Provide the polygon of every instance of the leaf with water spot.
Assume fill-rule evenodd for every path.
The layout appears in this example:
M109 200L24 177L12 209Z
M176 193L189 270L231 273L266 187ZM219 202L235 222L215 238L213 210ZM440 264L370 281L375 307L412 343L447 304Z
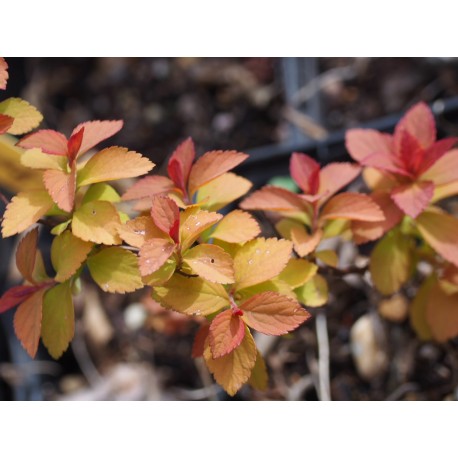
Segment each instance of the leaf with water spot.
M138 258L131 252L119 247L111 247L103 249L96 254L88 258L87 264L92 277L103 291L113 293L123 293L132 292L143 287L143 284L138 264Z
M211 235L211 237L231 243L245 243L255 238L261 231L259 225L253 217L249 213L239 210L234 210L226 215L219 223Z
M234 263L236 286L238 290L269 280L278 275L286 265L291 256L292 248L292 242L285 240L281 240L274 238L264 239L266 238L257 238L247 243L238 250L234 258Z
M201 234L208 229L221 220L223 216L217 213L201 210L197 207L193 206L187 208L180 216L180 239L182 251L184 251L191 247Z
M52 357L57 360L67 349L74 335L74 309L72 295L72 291L70 282L65 282L54 287L48 290L44 297L43 304L42 317L41 335L43 343Z
M176 247L175 243L169 240L162 238L152 238L145 242L142 246L139 253L139 263L140 271L142 276L147 276L155 272L164 265L173 253Z
M233 261L230 255L224 251L221 247L215 245L205 244L200 244L187 251L183 256L183 260L191 269L195 273L206 280L217 283L225 284L234 283L234 272Z
M37 127L43 119L42 115L36 108L20 98L10 98L0 103L0 114L6 115L12 117L14 120L12 126L8 129L8 133L15 135L22 135Z
M171 278L174 273L176 269L176 260L170 257L160 268L151 274L143 277L142 280L145 285L154 286L160 286L167 282Z
M151 217L147 216L141 216L127 222L124 224L118 227L118 233L123 240L133 247L141 248L145 242L153 238L167 238L166 234L157 227Z
M222 386L229 395L234 396L243 384L247 382L255 365L257 352L255 343L250 331L246 328L244 337L240 345L235 348L232 352L220 358L214 359L211 350L209 343L204 351L204 358L208 368L213 375L218 384Z
M324 305L328 300L329 295L327 282L323 276L317 274L309 281L299 288L295 289L295 292L299 301L303 304L310 307L318 307Z
M121 239L118 234L118 229L121 223L120 218L116 209L112 203L103 201L95 201L84 204L73 213L72 227L72 231L75 236L85 241L108 245L115 245L121 243Z
M232 309L229 309L217 315L212 321L209 330L209 342L213 358L219 358L224 356L233 351L236 347L240 345L245 335L245 331L246 327L244 323L238 315L233 313Z
M56 273L55 281L62 282L67 280L75 274L87 258L94 245L90 242L84 241L74 236L71 231L66 231L54 238L51 249L51 260Z
M165 307L189 315L201 315L205 316L213 314L230 305L229 297L224 287L220 284L208 282L199 277L193 277L189 278L178 274L174 274L169 281L162 286L153 288L153 298L159 302Z

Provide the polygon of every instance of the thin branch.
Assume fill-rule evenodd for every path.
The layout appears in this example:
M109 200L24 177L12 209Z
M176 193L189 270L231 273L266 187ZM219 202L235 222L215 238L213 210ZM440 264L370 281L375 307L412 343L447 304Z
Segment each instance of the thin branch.
M329 343L326 314L322 312L319 312L316 318L316 328L318 344L318 363L319 385L319 396L321 401L331 401L330 387L329 358Z
M343 269L338 268L330 266L319 266L319 272L326 275L341 277L352 274L364 274L369 269L369 265L363 267L351 266L347 268Z
M178 269L178 270L174 271L178 274L183 276L187 278L194 278L199 276L196 274L189 274Z

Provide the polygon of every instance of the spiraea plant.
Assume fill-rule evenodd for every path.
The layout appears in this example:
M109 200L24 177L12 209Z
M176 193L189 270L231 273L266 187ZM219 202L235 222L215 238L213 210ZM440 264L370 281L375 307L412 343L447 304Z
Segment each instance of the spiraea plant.
M328 298L327 273L364 272L364 268L353 266L340 269L338 252L326 247L326 241L337 237L356 244L377 242L371 256L369 268L373 284L383 294L393 294L416 277L423 283L412 300L412 324L422 338L448 339L458 334L458 243L458 222L435 203L458 192L458 150L451 150L456 139L436 140L433 115L425 105L417 105L402 119L393 136L372 131L354 130L348 132L347 145L350 155L360 163L333 163L322 168L313 158L301 153L292 153L290 172L302 193L296 193L269 185L246 196L253 184L232 171L248 157L239 151L210 151L198 157L192 139L184 140L168 159L167 176L147 175L155 165L137 152L116 145L99 150L96 145L113 137L122 127L122 121L90 121L79 125L67 136L54 130L38 130L17 141L23 165L39 172L43 178L35 188L20 192L9 201L2 219L2 237L21 235L16 254L16 264L25 282L12 287L0 299L0 313L16 307L14 322L15 333L30 356L35 358L40 339L53 357L58 359L67 349L75 333L73 297L85 286L81 279L89 277L106 293L125 294L146 288L165 309L200 318L202 324L195 337L192 356L203 359L215 380L232 396L246 383L263 390L268 385L266 365L255 343L255 333L279 336L289 333L312 317L307 308L326 305ZM0 132L21 135L38 126L42 116L26 102L0 104ZM260 225L249 210L265 210L274 220L279 237L263 237ZM41 231L49 231L53 236L49 263L38 249ZM371 193L344 192L346 187L362 173ZM113 181L141 177L121 196ZM8 76L6 62L0 59L0 88L4 88ZM238 210L232 205L239 198L244 198ZM416 267L428 265L430 274Z

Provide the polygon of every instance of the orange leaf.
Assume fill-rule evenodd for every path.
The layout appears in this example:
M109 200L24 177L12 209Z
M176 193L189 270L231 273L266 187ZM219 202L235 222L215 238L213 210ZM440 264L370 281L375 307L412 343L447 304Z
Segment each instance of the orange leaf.
M455 218L443 212L435 210L427 210L420 215L416 220L416 225L422 236L431 247L445 259L458 266L458 220Z
M9 76L8 73L8 65L4 58L0 56L0 89L5 90L7 85L7 81Z
M3 313L14 307L19 304L25 301L29 298L41 288L41 286L37 286L19 286L13 287L8 290L4 293L0 299L0 313Z
M154 165L149 159L134 151L130 151L126 148L116 147L117 146L104 149L93 156L78 173L78 186L84 186L96 183L136 177L147 173L153 169Z
M336 195L325 205L321 213L320 220L335 219L345 219L376 222L377 221L383 221L384 217L383 213L376 203L368 196L363 194L346 192Z
M249 241L256 237L261 231L259 225L256 221L250 214L240 210L234 210L225 216L217 226L215 230L211 235L211 237L230 243L244 243Z
M123 121L119 120L111 121L100 121L91 121L80 124L73 130L72 135L76 134L78 132L84 127L84 133L82 142L78 154L82 155L101 142L111 137L121 130L123 126Z
M85 241L108 245L115 245L122 242L118 234L118 229L121 224L119 215L112 203L104 201L92 201L83 205L73 214L72 227L72 231L75 236Z
M145 242L153 238L163 238L165 235L154 223L151 217L141 216L126 222L126 223L118 227L118 233L123 240L133 247L141 248Z
M179 145L170 158L168 165L168 174L178 188L186 194L187 183L192 164L195 158L195 149L194 144L191 138L189 138Z
M424 211L431 201L434 193L434 184L429 181L421 181L400 186L394 189L391 193L391 197L399 208L407 215L414 219L422 212Z
M393 141L391 135L382 133L372 129L351 129L346 132L346 147L351 157L355 160L359 162L371 154L378 152L390 155L393 149Z
M43 174L43 181L46 188L53 200L61 210L69 213L73 210L75 198L76 186L76 167L73 166L71 172L67 173L61 170L46 170Z
M318 191L320 181L320 165L316 161L306 154L302 153L293 152L290 161L290 175L305 194L315 195Z
M200 234L208 229L221 220L223 216L217 213L201 210L197 207L193 206L188 208L183 212L181 213L180 220L180 238L182 251L187 250L198 238Z
M141 275L146 276L156 272L161 267L162 267L167 260L171 256L175 249L176 245L167 239L159 238L152 238L145 242L142 246L139 253L139 264Z
M189 177L189 192L191 196L202 186L232 169L248 158L247 154L234 151L211 151L206 153L198 159L192 168Z
M260 332L270 335L283 335L295 329L301 324L311 317L310 313L301 307L298 302L275 292L268 291L256 295L252 297L239 306L243 313L242 318L248 326Z
M249 191L253 184L248 180L233 173L228 172L213 180L200 188L197 193L196 201L200 206L203 209L210 211L217 211L244 195Z
M205 244L199 244L185 253L182 260L199 276L209 281L217 283L225 284L234 283L234 272L233 261L230 255L224 251L221 247L215 245Z
M122 200L125 201L141 199L146 198L151 198L157 194L165 194L171 192L174 188L174 184L169 178L161 176L148 176L139 180L122 196Z
M36 284L33 275L35 268L37 253L38 229L36 228L23 237L18 246L16 253L16 264L19 271L21 273L25 280L32 284Z
M180 215L179 207L177 205L173 200L165 196L154 196L153 199L151 211L151 215L157 227L166 233L177 243L179 243Z
M325 195L320 200L320 204L327 200L338 191L345 187L359 175L361 168L359 165L350 163L332 163L321 169L319 177L319 186L317 194L321 194Z
M0 114L0 134L2 134L6 133L10 129L14 122L14 118L11 117L3 114Z
M364 181L369 188L373 191L389 191L393 188L400 184L399 183L398 178L388 172L369 167L365 167L362 173Z
M230 309L219 314L213 319L209 329L209 342L213 358L219 358L228 354L240 345L245 335L246 326L239 316Z
M49 195L46 191L36 190L34 191L21 192L14 197L8 205L4 214L2 222L2 234L4 238L8 237L21 232L25 230L34 224L50 210L53 206L53 202Z
M289 211L306 211L310 209L310 205L294 193L285 189L272 186L266 186L255 192L241 202L240 207L246 210Z
M257 353L255 342L251 335L250 331L246 327L245 335L240 345L235 348L232 352L220 358L214 359L209 344L204 351L204 357L206 364L218 383L224 388L229 395L234 396L243 384L247 382L255 365Z
M67 155L67 140L65 136L59 132L52 130L40 130L22 138L16 145L25 149L40 148L43 152L54 155L65 156Z
M45 287L38 290L19 306L14 315L14 326L15 332L23 347L32 358L35 357L38 347L41 331L42 318L43 296L46 291Z
M207 339L209 332L210 324L203 324L199 329L195 336L192 351L192 357L195 358L202 357L205 349L205 343Z
M311 253L316 249L320 242L323 236L323 231L319 229L312 234L308 234L303 226L295 226L291 228L290 235L293 242L295 252L301 257L304 257Z
M281 240L274 238L264 239L266 238L258 238L246 243L235 253L234 263L236 286L238 290L269 280L279 274L286 265L291 255L292 249L292 242L285 240Z

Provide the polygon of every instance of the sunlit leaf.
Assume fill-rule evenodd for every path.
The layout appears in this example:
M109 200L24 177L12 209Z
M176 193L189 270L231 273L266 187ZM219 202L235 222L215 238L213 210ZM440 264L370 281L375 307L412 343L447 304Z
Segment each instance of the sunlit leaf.
M44 297L43 303L41 335L44 344L50 354L54 359L58 359L67 349L74 335L74 309L70 282L66 282L49 289Z
M167 282L171 278L174 273L176 269L176 262L174 258L169 258L160 268L151 274L147 276L143 277L143 284L151 286L160 286Z
M360 166L356 164L346 163L331 163L321 169L319 176L319 186L317 194L322 194L325 196L320 200L320 204L326 200L353 181L359 174L361 170Z
M274 238L264 239L266 238L257 238L245 244L236 254L234 259L234 263L236 286L239 290L271 279L279 274L286 265L291 256L292 248L292 242L285 240L281 240Z
M177 244L179 242L180 220L180 212L176 203L171 199L165 196L154 196L152 202L151 215L156 226L171 237Z
M204 352L204 357L206 364L218 383L224 388L229 395L234 396L243 384L250 378L251 372L255 364L257 352L256 346L249 330L246 328L246 333L240 345L235 348L232 352L227 355L220 358L213 359L210 346L207 347Z
M201 210L197 207L188 207L180 216L180 239L182 250L184 251L190 247L198 239L199 235L221 220L223 216L217 213Z
M393 141L391 135L382 133L372 129L351 129L346 132L345 138L346 147L351 157L358 162L375 152L380 152L389 155L393 148Z
M84 127L79 130L73 133L72 134L67 143L67 152L68 162L71 166L74 164L83 141L84 131Z
M364 221L383 221L384 217L383 213L376 203L368 196L363 194L346 192L336 195L325 205L321 213L321 220L332 219L346 219Z
M43 181L46 188L53 200L59 208L66 212L71 212L74 206L76 187L76 168L74 166L69 174L61 170L52 169L50 170L46 170L43 175Z
M289 285L294 289L300 287L308 281L317 273L318 267L314 264L306 260L302 259L297 259L291 258L288 262L286 266L278 276L278 279L285 282Z
M222 285L216 283L212 283L198 277L193 277L189 278L175 273L167 283L162 286L153 288L153 298L159 302L165 307L189 315L210 315L230 305L229 297L226 291Z
M47 191L37 190L31 191L21 192L14 197L8 205L4 214L2 222L2 234L5 238L21 232L25 230L34 224L48 212L53 207L53 202Z
M0 114L0 135L6 133L12 126L14 122L14 118L11 117L6 115Z
M131 187L128 190L124 195L123 193L122 200L125 201L134 200L146 198L151 198L157 194L166 194L170 192L174 189L174 183L169 178L162 176L148 176L139 180Z
M74 135L84 127L84 136L79 151L80 156L101 142L115 135L123 126L123 121L119 120L111 121L97 121L99 120L82 123L73 130L72 135Z
M328 300L328 285L324 277L318 274L309 281L299 288L295 290L298 300L303 304L307 306L314 307L318 307L324 305Z
M255 192L241 202L240 207L246 210L284 211L297 211L306 212L310 208L310 204L302 199L296 194L284 189L272 186L266 186Z
M40 148L43 152L54 155L63 156L67 156L67 138L62 134L53 130L40 130L22 138L16 145L25 149Z
M0 56L0 89L5 90L7 85L7 81L9 76L8 73L8 65L4 58Z
M140 271L142 276L147 276L157 271L167 261L174 251L176 246L172 241L162 238L152 238L145 242L142 246L139 253L139 263Z
M263 358L261 354L258 349L257 353L255 366L253 367L251 375L248 381L249 385L253 388L257 390L263 391L267 389L268 383L268 377L266 365Z
M179 188L184 192L186 192L186 187L192 164L195 158L195 149L194 144L191 138L188 138L178 146L170 158L168 164L168 174L178 188Z
M258 294L263 293L268 291L277 293L295 300L296 296L294 292L292 287L286 282L282 280L278 280L278 276L270 280L251 286L236 292L235 297L237 301L242 301L247 300L253 296Z
M113 245L122 243L117 231L121 223L118 213L115 208L111 203L103 201L94 201L83 205L73 214L72 231L75 236L85 241L108 245Z
M244 243L249 241L256 237L261 231L258 223L249 213L239 210L234 210L228 214L220 221L215 230L211 235L211 237L231 243Z
M318 162L306 154L293 152L291 156L290 163L290 172L291 176L304 193L313 195L317 193L320 183L320 166Z
M333 267L337 267L339 261L337 253L333 250L323 250L315 252L315 257L319 260L326 265Z
M8 130L9 133L13 135L21 135L26 133L37 127L43 119L43 117L37 109L24 100L17 98L10 98L0 103L0 113L14 118L14 121L12 125Z
M115 203L119 202L121 199L119 195L115 189L111 186L105 183L98 183L91 186L90 187L85 194L81 204L84 204L93 201L105 201Z
M154 165L149 159L134 151L130 151L126 148L114 146L103 150L95 154L78 173L78 186L85 186L91 184L116 180L141 176L153 169Z
M233 261L230 255L224 251L221 247L215 245L205 244L199 244L185 253L182 260L192 269L192 271L201 277L209 281L223 284L234 283L234 272Z
M73 235L71 231L66 231L54 238L51 250L51 258L53 266L56 272L55 280L59 282L63 282L67 280L76 273L86 259L93 247L93 243L81 240Z
M117 247L104 248L98 253L88 258L87 264L92 277L103 291L113 293L123 293L132 292L143 287L142 281L138 265L138 258L132 253L124 249Z
M214 358L219 358L228 354L240 345L245 335L246 326L239 316L230 309L217 315L212 321L209 330L209 342L213 359Z
M290 237L293 242L294 249L299 256L302 257L306 256L311 253L316 249L320 242L322 238L323 234L322 230L318 229L312 234L307 233L304 226L295 226L291 228Z
M400 186L394 189L391 193L391 197L399 208L407 215L414 219L423 211L424 211L431 201L434 193L434 184L429 181L422 181Z
M64 170L67 164L67 160L65 157L61 156L52 155L44 153L41 149L37 148L33 148L23 152L21 155L21 162L24 166L35 169L48 170Z

